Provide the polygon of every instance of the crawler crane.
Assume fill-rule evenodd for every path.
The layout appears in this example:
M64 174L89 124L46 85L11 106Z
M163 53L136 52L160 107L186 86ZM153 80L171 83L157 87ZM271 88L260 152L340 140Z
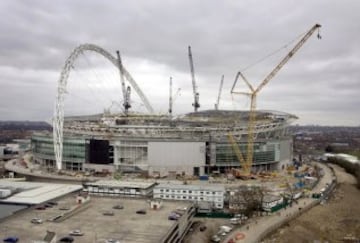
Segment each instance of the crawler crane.
M248 81L240 71L237 74L233 85L231 90L231 94L239 94L246 95L250 97L250 107L248 125L248 134L246 159L244 169L245 167L245 173L250 173L253 162L254 142L255 136L254 132L256 121L256 99L257 95L264 87L279 71L289 60L303 45L311 36L311 35L322 26L319 24L315 24L303 37L284 58L280 62L265 78L260 84L257 88L254 88ZM234 89L238 80L239 76L241 76L243 80L250 90L249 92L242 92L234 91ZM317 36L319 40L321 38L319 32ZM241 164L245 163L240 161Z

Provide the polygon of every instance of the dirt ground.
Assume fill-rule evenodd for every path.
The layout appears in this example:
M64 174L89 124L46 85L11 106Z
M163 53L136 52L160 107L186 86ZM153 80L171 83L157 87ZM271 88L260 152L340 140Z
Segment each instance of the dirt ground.
M348 237L359 240L350 242L360 242L360 190L357 189L355 185L356 181L352 175L348 174L340 167L336 165L332 165L335 171L338 181L338 185L331 197L324 203L313 208L277 231L266 240L262 242L269 243L283 243L291 242L295 243L312 242L343 242L344 237Z

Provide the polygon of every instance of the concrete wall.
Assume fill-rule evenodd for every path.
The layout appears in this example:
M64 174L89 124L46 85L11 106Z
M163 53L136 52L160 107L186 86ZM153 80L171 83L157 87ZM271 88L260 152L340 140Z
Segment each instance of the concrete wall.
M293 155L293 143L292 138L287 139L281 140L279 141L280 151L278 169L279 170L281 170L283 165L286 167L286 165L290 165Z
M206 151L205 146L205 142L148 142L148 162L150 175L153 172L158 171L162 175L166 174L170 171L180 174L184 172L188 175L193 175L193 167L199 167L199 171L200 175L204 175L205 159L205 155Z

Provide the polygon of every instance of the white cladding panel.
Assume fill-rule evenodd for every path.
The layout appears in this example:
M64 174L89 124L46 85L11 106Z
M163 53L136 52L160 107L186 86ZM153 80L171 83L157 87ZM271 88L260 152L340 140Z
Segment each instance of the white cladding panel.
M148 142L148 160L149 166L192 166L192 167L205 165L205 155L206 151L205 146L205 142Z

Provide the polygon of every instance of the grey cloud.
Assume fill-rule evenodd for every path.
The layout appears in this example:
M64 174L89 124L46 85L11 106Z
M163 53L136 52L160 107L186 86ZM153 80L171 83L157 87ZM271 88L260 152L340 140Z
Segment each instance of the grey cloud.
M328 110L342 112L346 110L352 118L359 104L359 100L355 94L360 91L358 70L360 51L358 44L360 24L358 14L354 10L360 8L360 2L352 0L340 4L336 1L278 1L274 2L262 1L135 1L60 1L52 2L43 0L27 1L8 1L0 2L0 13L2 17L0 24L0 71L7 67L7 73L0 73L0 83L3 91L1 96L2 108L0 119L39 119L51 114L57 81L65 61L75 47L83 43L95 43L113 53L119 49L122 53L125 65L131 64L133 76L140 71L133 64L134 60L143 60L167 66L177 73L182 74L180 78L173 77L178 86L185 88L189 95L184 95L177 103L184 112L191 110L191 83L187 53L187 45L192 46L196 74L203 108L213 106L221 75L225 73L224 98L224 108L231 109L229 91L237 71L285 44L307 30L317 22L323 25L321 30L322 40L317 42L315 34L268 85L259 96L259 107L281 109L295 114L300 113L305 115L299 122L315 119L312 123L317 123L315 114L329 114ZM266 62L260 63L246 73L254 83L260 82L286 53L288 48ZM154 87L145 92L158 107L163 110L167 103L166 94L160 96L156 92L156 86L161 84L154 81ZM29 107L19 114L11 111L22 109L21 103L11 102L11 97L21 95L31 97L33 110ZM94 59L93 65L107 65ZM27 70L42 73L42 77L33 74ZM347 121L347 125L358 125L358 122ZM330 123L338 124L332 119L328 119ZM319 123L324 123L324 118L319 119ZM311 115L305 110L314 111ZM168 85L165 79L162 85ZM145 81L139 80L139 85ZM23 91L17 91L21 87Z

